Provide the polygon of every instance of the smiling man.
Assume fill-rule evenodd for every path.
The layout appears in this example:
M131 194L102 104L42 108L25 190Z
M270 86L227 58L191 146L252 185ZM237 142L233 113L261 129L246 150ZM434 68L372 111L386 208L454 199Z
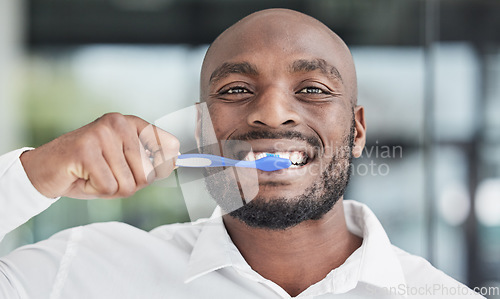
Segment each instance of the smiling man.
M356 106L356 80L354 66L349 51L343 42L330 30L316 20L304 15L281 11L267 11L244 19L217 38L208 51L202 68L201 79L202 99L206 101L218 140L244 140L250 144L254 153L277 152L294 158L299 167L294 166L284 171L259 173L260 191L256 199L232 214L226 221L236 218L251 226L277 229L284 229L312 219L317 220L330 210L338 199L342 197L348 181L350 156L354 143L357 150L355 155L359 156L365 141L365 127L362 106ZM345 222L341 217L333 217L336 223ZM341 202L336 209L342 209ZM316 236L321 240L325 236Z
M365 128L363 108L356 105L356 76L350 52L340 38L318 21L302 14L279 10L270 10L245 18L219 36L207 52L201 72L201 97L207 104L218 140L244 140L250 144L254 155L261 153L272 153L283 156L294 156L297 165L281 171L259 173L259 191L255 199L223 218L226 228L232 240L252 269L279 285L290 294L295 296L323 278L333 269L338 268L362 244L362 237L348 231L344 215L342 197L349 178L350 154L356 147L355 156L359 156L365 142ZM214 198L222 198L215 191Z
M229 147L227 153L248 161L270 154L290 159L293 164L290 168L272 172L258 171L258 190L255 197L235 211L223 180L209 180L206 186L221 206L210 220L193 223L162 226L148 233L125 224L115 223L94 224L64 231L45 241L18 249L0 260L0 298L249 298L348 298L451 297L474 298L478 295L433 267L423 259L409 254L391 245L380 223L367 207L356 202L343 200L352 157L359 157L365 142L364 109L358 105L355 69L349 50L341 39L319 21L296 11L273 9L254 13L229 28L216 39L206 54L201 73L201 100L206 103L217 139L223 145L229 141L246 141L253 151ZM0 157L0 234L5 234L46 208L60 196L79 198L111 198L129 196L155 179L168 176L172 172L179 147L177 139L136 117L108 114L88 125L33 150L20 149ZM201 132L200 148L208 143ZM148 152L155 158L151 163Z

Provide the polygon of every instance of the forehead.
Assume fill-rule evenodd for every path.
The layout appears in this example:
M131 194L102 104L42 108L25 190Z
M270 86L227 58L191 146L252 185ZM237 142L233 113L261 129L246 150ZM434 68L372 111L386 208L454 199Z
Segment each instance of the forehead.
M335 39L334 34L325 27L307 23L295 22L288 20L279 19L277 20L268 20L237 26L220 36L212 46L206 58L202 76L202 83L209 83L211 74L218 68L229 62L235 63L244 61L253 63L259 67L270 68L277 66L288 67L298 60L304 59L312 61L317 60L323 61L339 70L341 74L348 71L345 65L346 55L350 55L344 44Z

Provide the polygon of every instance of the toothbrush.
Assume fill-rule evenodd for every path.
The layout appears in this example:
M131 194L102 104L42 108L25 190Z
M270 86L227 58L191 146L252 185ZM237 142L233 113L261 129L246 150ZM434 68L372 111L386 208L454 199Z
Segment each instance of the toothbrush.
M291 162L289 159L281 158L273 154L267 154L267 156L254 161L245 161L235 160L214 155L204 154L182 154L177 157L176 166L181 167L212 167L231 166L249 168L254 168L265 171L274 171L287 168L291 166Z

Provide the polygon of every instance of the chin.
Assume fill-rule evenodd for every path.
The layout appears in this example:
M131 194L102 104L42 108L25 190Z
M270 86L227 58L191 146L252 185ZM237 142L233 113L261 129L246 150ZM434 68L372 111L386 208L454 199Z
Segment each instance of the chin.
M265 184L259 184L259 191L255 198L247 202L253 201L260 202L270 202L277 201L294 202L294 201L305 197L304 190L311 188L311 186L307 188L295 186L293 184L289 184L285 185L277 183L276 184L270 183Z

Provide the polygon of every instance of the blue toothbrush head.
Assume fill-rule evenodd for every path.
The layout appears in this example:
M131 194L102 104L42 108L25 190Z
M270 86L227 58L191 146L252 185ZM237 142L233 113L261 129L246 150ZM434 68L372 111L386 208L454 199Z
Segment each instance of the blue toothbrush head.
M289 159L281 158L278 156L274 154L267 154L266 157L259 159L255 161L256 167L258 169L265 171L275 171L277 170L289 168L291 166L291 162Z

